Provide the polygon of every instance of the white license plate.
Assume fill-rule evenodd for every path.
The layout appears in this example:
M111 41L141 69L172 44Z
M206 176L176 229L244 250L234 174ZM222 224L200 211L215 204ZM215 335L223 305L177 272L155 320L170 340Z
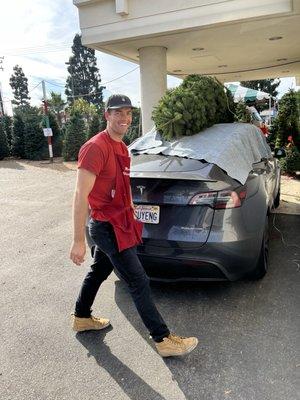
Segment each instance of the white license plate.
M159 206L149 205L136 205L135 208L135 212L136 218L140 221L144 223L157 224L159 223L160 213L160 208Z

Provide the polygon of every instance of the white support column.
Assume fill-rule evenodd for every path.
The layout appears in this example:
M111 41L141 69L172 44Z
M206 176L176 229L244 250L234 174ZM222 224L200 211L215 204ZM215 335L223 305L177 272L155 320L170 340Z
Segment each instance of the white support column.
M139 49L140 69L141 97L142 118L143 134L149 131L154 125L151 116L153 108L164 94L167 88L167 75L166 48L159 46L143 47Z

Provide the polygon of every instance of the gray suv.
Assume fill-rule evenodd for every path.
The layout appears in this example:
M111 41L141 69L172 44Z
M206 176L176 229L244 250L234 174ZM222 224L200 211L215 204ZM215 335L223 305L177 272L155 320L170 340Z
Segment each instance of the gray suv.
M154 280L176 281L181 280L235 280L248 278L254 280L262 278L266 273L268 266L269 236L269 215L274 207L278 207L280 199L280 170L278 161L273 155L253 164L250 172L244 184L232 178L223 170L215 164L201 160L158 154L138 154L132 156L131 181L133 200L136 207L136 216L144 222L143 237L143 244L138 247L137 252L148 276ZM87 233L89 243L92 248L93 244Z

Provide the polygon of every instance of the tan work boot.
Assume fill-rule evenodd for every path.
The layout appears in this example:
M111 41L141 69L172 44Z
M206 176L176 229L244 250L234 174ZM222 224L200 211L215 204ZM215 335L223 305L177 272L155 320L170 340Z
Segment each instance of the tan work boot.
M72 327L74 331L79 332L91 330L101 330L109 326L111 324L110 323L109 319L95 317L91 315L89 318L84 318L76 317L73 313L72 317L73 321Z
M178 336L174 334L170 334L169 336L164 338L162 342L155 343L158 353L163 357L175 356L179 356L187 354L191 352L196 347L198 343L198 339L195 337L184 337Z

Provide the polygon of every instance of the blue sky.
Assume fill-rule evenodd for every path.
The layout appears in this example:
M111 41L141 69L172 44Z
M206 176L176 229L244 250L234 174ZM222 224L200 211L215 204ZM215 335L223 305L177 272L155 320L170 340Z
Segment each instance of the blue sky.
M42 97L41 85L34 87L43 79L47 81L46 86L48 94L52 91L64 93L64 83L68 74L65 63L70 58L72 41L75 34L80 32L77 8L73 4L71 0L57 0L53 1L37 0L26 1L18 0L11 0L1 9L0 22L0 57L5 56L2 64L4 71L0 70L0 79L4 104L7 111L11 110L10 101L13 97L9 83L9 79L13 71L13 67L17 64L21 66L27 78L32 104L36 105L40 104ZM136 106L140 104L140 93L139 70L136 64L96 51L101 78L107 89L106 95L119 92L129 95ZM282 79L279 89L280 97L291 87L295 88L295 79L291 77ZM180 83L180 80L173 77L168 77L168 86L173 87ZM127 72L131 72L122 78L114 80Z

